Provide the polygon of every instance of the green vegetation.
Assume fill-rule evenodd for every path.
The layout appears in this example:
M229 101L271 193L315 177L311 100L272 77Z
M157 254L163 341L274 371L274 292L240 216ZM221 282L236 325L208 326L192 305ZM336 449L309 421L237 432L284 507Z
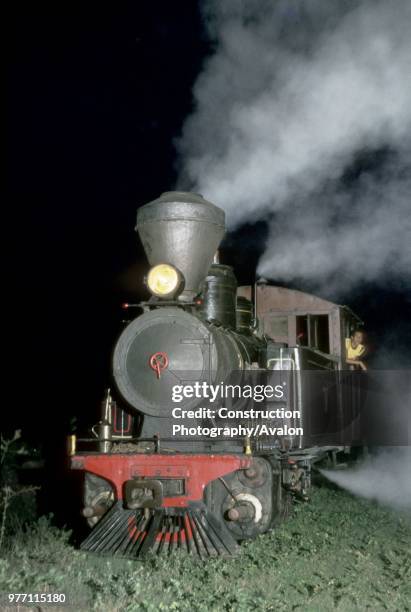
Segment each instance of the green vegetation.
M139 611L173 610L178 611L206 611L293 610L298 611L411 610L411 518L349 495L324 483L314 489L311 503L295 505L294 516L276 530L242 546L241 555L230 559L215 559L204 562L176 553L170 558L152 558L145 561L103 558L75 550L68 542L70 533L59 531L44 517L25 531L21 529L6 545L0 565L0 592L66 592L76 610Z

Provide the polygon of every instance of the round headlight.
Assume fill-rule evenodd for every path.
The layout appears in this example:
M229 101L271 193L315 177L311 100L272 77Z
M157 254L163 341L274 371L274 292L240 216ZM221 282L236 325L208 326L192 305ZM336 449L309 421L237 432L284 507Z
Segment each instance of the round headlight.
M174 297L182 287L183 283L183 279L180 272L170 264L158 264L149 271L147 278L147 285L151 293L159 297Z

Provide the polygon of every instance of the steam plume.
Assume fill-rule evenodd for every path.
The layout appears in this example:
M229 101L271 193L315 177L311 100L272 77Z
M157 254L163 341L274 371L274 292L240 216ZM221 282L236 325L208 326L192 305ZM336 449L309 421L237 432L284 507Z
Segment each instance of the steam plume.
M189 186L226 209L228 222L232 228L246 222L267 219L271 231L257 271L268 278L286 281L303 277L313 287L337 293L336 274L346 290L362 282L410 281L411 259L411 3L407 0L349 0L331 3L314 0L245 0L211 0L205 3L204 16L215 47L214 54L207 60L194 88L195 111L187 120L177 145L181 161L180 186Z
M381 450L377 456L371 457L358 467L352 470L340 471L322 470L323 474L330 480L355 494L366 498L375 500L384 505L391 506L397 509L411 510L411 480L409 476L411 468L411 447L398 447Z

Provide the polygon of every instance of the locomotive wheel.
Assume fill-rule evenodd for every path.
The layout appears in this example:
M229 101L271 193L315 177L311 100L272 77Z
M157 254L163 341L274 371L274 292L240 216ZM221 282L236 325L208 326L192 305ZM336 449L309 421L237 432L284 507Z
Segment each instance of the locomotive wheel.
M89 473L86 473L84 483L84 505L83 514L85 517L89 526L94 527L114 503L114 492L110 484L104 479ZM95 512L90 516L90 512L86 512L90 509L94 509Z
M291 494L282 486L282 465L279 457L271 456L254 456L248 468L244 470L239 470L210 483L206 486L205 499L207 507L219 518L222 528L234 536L237 541L252 539L274 527L287 518L291 511Z

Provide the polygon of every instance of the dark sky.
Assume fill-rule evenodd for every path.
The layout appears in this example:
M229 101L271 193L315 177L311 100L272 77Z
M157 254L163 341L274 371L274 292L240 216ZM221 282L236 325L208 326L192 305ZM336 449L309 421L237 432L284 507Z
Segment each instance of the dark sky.
M11 345L13 372L18 381L12 388L14 403L21 408L11 419L23 428L32 421L44 431L43 415L60 420L60 415L95 410L108 376L111 346L123 314L119 306L128 295L121 284L121 274L140 259L136 280L129 278L127 287L139 286L145 268L134 229L136 208L173 186L176 176L173 141L191 107L191 88L207 48L196 3L144 2L111 3L109 8L99 3L20 3L9 21L8 68L8 167L10 220L4 227L8 241L9 303L14 326Z
M11 376L6 382L10 396L9 427L21 427L28 434L50 435L53 425L64 431L69 415L77 414L87 423L94 418L109 375L111 348L122 317L121 302L137 296L146 265L134 231L136 208L175 186L176 158L173 142L191 108L191 89L205 57L211 50L203 30L197 2L141 1L128 3L22 3L10 5L13 13L8 19L7 65L8 191L3 229L7 245L7 303L10 308L5 330L11 334L7 356L11 362ZM387 331L387 318L398 320L393 343L403 343L408 301L400 290L394 294L368 287L353 296L351 305L367 320L372 333L382 336ZM250 282L265 234L262 223L242 229L226 240L225 263L234 263L241 282Z

